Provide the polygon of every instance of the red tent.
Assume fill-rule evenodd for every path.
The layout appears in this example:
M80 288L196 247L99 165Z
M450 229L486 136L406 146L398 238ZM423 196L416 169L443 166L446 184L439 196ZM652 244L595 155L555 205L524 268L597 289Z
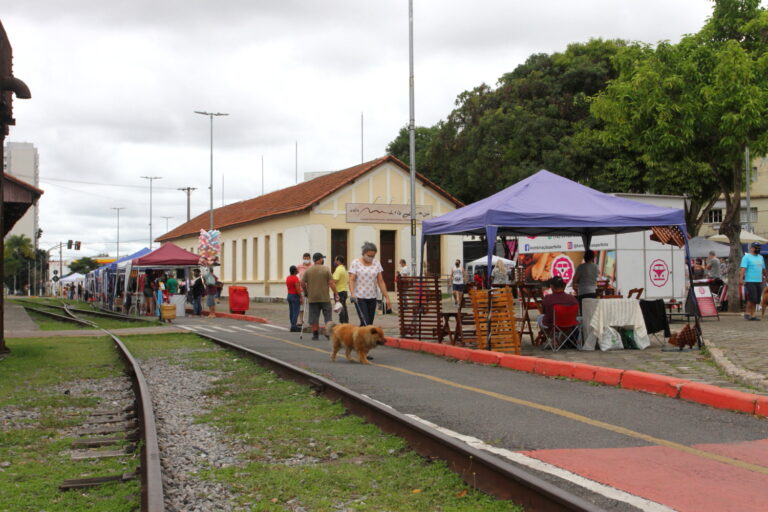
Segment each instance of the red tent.
M199 256L183 249L171 243L166 243L159 248L139 258L133 259L131 263L133 267L173 267L194 266L198 265Z

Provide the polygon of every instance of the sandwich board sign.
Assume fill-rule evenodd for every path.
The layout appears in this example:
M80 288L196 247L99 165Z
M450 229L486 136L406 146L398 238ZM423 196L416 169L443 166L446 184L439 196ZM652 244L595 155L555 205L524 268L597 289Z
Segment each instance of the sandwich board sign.
M695 286L694 288L697 304L698 302L699 312L702 317L719 317L715 303L714 298L711 293L709 286Z

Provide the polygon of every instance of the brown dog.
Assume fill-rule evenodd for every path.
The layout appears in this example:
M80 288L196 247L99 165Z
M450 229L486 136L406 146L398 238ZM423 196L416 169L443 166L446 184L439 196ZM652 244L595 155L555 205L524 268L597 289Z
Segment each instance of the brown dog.
M763 290L761 298L761 317L764 317L766 310L768 306L768 287L767 287L763 289Z
M330 334L332 346L331 360L335 361L338 352L344 345L347 360L352 361L350 356L352 349L357 353L358 359L361 364L370 364L367 358L367 353L378 345L385 343L385 339L383 329L377 326L368 326L360 327L350 324L342 324L338 325L330 325L325 329L330 329Z

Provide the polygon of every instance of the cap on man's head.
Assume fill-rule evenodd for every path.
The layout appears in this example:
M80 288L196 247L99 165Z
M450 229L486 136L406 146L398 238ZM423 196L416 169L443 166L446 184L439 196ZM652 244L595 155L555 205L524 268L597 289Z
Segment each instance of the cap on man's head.
M753 242L751 245L751 247L756 248L754 247L761 248L762 246L762 244L758 242Z
M565 284L563 280L560 276L553 276L549 281L549 286L555 288L565 288Z
M315 252L312 258L314 262L325 258L325 257L322 253L318 252Z

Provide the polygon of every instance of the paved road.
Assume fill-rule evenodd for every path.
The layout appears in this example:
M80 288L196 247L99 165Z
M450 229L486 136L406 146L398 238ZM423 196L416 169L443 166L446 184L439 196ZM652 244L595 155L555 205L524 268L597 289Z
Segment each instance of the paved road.
M457 435L471 436L467 440L537 472L541 476L582 495L611 510L763 511L768 500L768 423L765 419L714 409L702 405L615 388L544 377L504 369L445 360L431 355L381 347L373 351L373 366L330 361L328 341L314 341L286 331L284 327L222 319L185 319L177 319L176 325L191 331L214 335L303 367Z

